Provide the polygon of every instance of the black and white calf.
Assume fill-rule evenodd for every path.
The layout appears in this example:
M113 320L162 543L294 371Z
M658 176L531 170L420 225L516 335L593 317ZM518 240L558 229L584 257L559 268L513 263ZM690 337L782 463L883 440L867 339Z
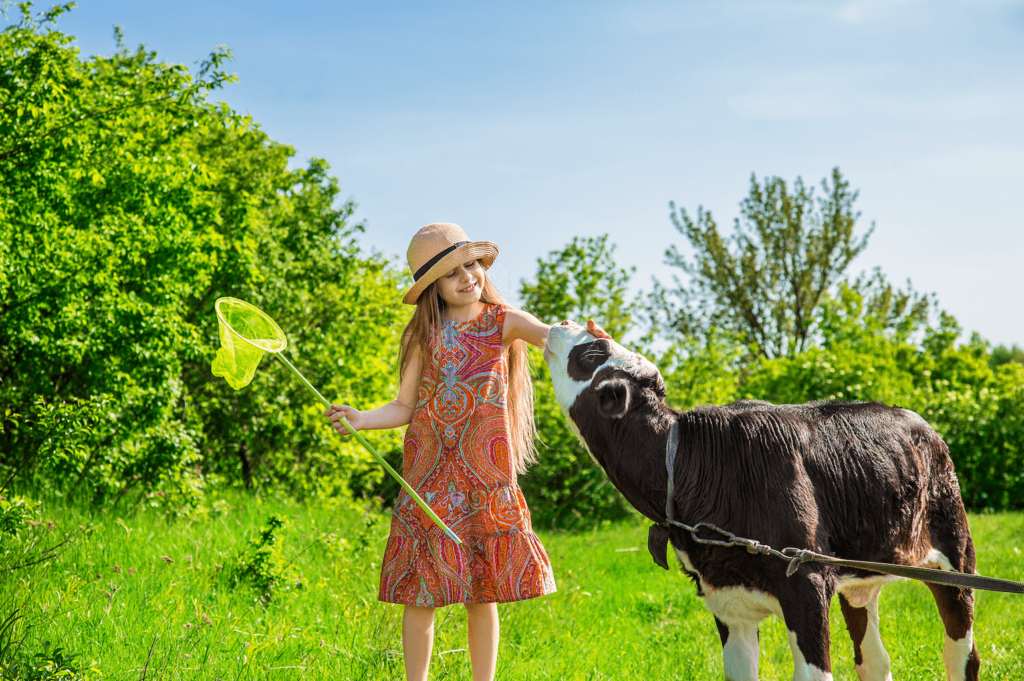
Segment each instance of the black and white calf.
M571 427L614 485L636 509L655 522L664 523L667 493L666 448L670 426L677 421L680 436L674 470L676 519L691 525L705 521L776 548L795 547L848 559L923 566L974 573L975 555L955 474L944 442L915 412L876 403L824 403L777 406L754 400L679 412L666 406L664 383L655 365L611 340L592 336L580 325L564 322L551 328L545 351L557 397ZM863 680L890 679L889 660L879 634L878 596L882 585L895 578L808 562L787 578L785 561L740 549L699 545L680 528L654 526L651 545L657 547L659 533L668 540L716 620L722 642L726 678L738 681L758 678L758 624L772 614L785 622L795 663L794 679L831 679L829 605L836 591L853 641L857 675ZM972 590L929 584L945 628L944 661L948 680L978 679L979 659L972 632L974 599Z

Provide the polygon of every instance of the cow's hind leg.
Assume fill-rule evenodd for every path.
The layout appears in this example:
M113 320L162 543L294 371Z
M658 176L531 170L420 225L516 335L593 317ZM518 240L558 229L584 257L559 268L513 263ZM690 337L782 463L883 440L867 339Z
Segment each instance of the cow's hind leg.
M855 669L861 681L891 681L890 658L883 645L880 636L878 606L881 585L848 588L840 592L839 599L842 612L854 646L855 662Z
M976 681L979 675L980 659L973 638L974 598L973 590L928 583L936 602L945 630L943 657L948 681ZM922 564L929 567L971 574L975 573L975 550L970 535L965 511L955 487L951 485L943 490L944 494L936 503L929 516L929 529L932 547Z
M759 642L758 625L756 621L734 622L728 625L715 617L723 648L724 676L729 681L757 681L759 665Z
M973 590L934 584L927 584L934 596L945 630L945 640L943 652L947 681L976 681L979 677L980 658L973 640L973 607L974 601Z
M789 589L778 597L787 629L794 660L794 681L832 681L830 654L829 608L834 589L832 581L819 573L801 575L803 568L787 582Z

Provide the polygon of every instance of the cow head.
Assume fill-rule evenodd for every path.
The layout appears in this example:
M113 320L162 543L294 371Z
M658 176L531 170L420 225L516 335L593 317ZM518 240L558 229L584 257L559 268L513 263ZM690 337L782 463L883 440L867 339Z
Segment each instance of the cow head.
M571 426L586 447L595 455L589 444L608 424L599 422L622 419L632 412L642 418L643 412L656 410L665 397L664 383L656 367L642 356L623 347L611 339L594 337L583 327L573 322L564 321L550 328L543 356L549 367L558 401Z

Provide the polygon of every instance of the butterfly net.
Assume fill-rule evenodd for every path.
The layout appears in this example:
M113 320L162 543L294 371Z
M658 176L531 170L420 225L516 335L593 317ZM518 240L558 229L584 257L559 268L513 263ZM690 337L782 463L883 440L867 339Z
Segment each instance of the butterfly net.
M287 337L273 319L254 306L241 300L226 297L216 300L215 308L218 319L221 345L211 366L213 374L224 378L234 390L239 390L250 383L265 352L280 353L287 348ZM439 528L458 545L463 541L446 525L417 493L385 459L343 418L341 422L357 440L385 469L402 487ZM319 400L327 408L332 406L287 359L283 353L278 358Z
M247 385L252 379L265 352L278 353L287 348L287 340L284 333L274 320L253 305L234 298L219 298L215 305L218 320L221 345L212 364L212 373L225 379L232 388L237 390Z

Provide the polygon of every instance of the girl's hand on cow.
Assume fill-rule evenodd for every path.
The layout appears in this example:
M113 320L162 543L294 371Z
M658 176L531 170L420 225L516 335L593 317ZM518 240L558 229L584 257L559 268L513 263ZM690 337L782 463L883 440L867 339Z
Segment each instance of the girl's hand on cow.
M588 319L586 329L588 333L596 338L600 338L612 340L611 336L595 323L593 319Z
M333 405L324 412L336 432L343 436L349 435L349 431L341 421L343 417L355 431L361 430L363 416L360 411L347 405Z

